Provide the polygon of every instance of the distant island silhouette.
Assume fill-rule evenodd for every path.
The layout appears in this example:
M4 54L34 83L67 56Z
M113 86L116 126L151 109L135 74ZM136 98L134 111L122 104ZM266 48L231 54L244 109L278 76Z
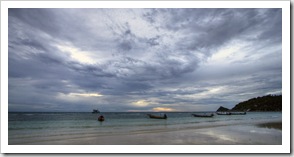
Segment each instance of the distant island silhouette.
M265 95L267 96L258 97L250 99L246 101L241 102L236 105L231 109L225 108L227 107L220 106L217 111L218 112L238 111L245 111L243 112L252 111L282 111L282 95Z

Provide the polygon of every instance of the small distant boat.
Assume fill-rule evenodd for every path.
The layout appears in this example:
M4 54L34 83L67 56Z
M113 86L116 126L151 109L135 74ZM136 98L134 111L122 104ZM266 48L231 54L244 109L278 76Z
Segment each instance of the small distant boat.
M215 115L212 113L210 114L191 114L195 117L213 117Z
M231 115L231 113L229 112L216 112L217 115Z
M99 113L101 112L97 109L93 109L92 113Z
M148 118L161 119L167 119L167 115L165 113L163 116L159 116L150 114L146 114L150 117Z
M103 117L102 115L98 117L98 121L102 121L101 122L105 120L104 115Z
M246 115L246 112L230 112L232 116L233 115Z

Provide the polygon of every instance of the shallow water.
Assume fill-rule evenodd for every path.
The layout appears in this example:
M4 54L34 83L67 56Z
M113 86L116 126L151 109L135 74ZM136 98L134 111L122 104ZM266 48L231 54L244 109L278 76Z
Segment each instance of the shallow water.
M110 136L120 134L134 134L165 131L172 130L180 130L192 128L195 129L200 129L214 127L218 126L235 125L241 122L244 124L250 124L256 121L282 121L282 112L249 112L245 115L232 115L228 116L220 115L216 115L211 118L192 117L190 112L178 112L166 113L168 117L166 120L162 119L150 119L147 115L147 113L140 113L132 112L130 113L102 113L98 114L86 113L9 113L8 131L9 137L8 144L24 144L42 140L66 138L66 136L76 137L89 136ZM97 121L97 117L102 114L105 118L105 122L101 122ZM154 113L152 114L163 115L160 113Z

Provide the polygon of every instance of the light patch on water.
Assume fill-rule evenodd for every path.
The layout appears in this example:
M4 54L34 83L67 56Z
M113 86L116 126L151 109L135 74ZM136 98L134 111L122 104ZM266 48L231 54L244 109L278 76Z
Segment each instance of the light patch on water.
M220 140L227 141L237 142L234 140L234 139L227 135L222 134L212 131L208 131L201 133L207 135L208 135L214 138L216 138Z
M250 130L250 133L256 133L258 131L254 130Z
M271 134L271 132L267 130L263 129L259 129L257 130L250 130L250 133L254 133L263 134Z

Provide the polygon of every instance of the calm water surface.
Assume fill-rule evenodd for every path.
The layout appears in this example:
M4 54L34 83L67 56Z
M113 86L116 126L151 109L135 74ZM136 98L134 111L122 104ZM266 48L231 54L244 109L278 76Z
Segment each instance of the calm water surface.
M21 141L25 139L41 137L55 137L69 135L73 135L77 136L81 135L90 134L100 136L115 134L118 134L134 132L142 132L166 130L177 130L191 128L201 128L225 125L242 123L246 122L251 123L258 120L259 121L263 120L268 121L272 120L277 121L282 120L282 112L249 112L245 115L232 115L228 116L220 115L216 115L212 118L208 118L192 117L190 112L178 112L166 113L169 118L165 120L161 119L150 119L146 114L148 113L139 113L133 112L129 113L115 113L101 113L97 114L87 113L9 113L8 131L9 137L9 143L16 140ZM102 114L105 118L105 122L101 122L97 121L97 117ZM152 114L162 115L162 113L154 113Z

